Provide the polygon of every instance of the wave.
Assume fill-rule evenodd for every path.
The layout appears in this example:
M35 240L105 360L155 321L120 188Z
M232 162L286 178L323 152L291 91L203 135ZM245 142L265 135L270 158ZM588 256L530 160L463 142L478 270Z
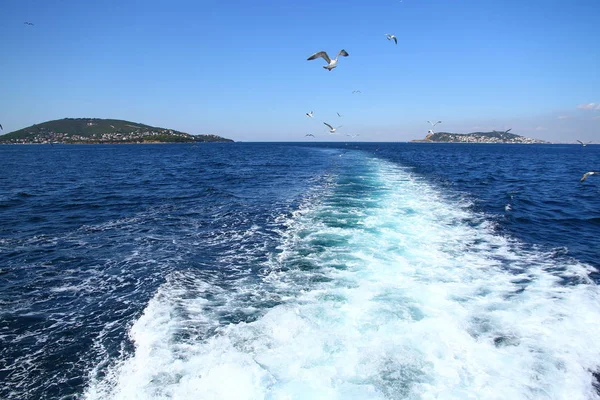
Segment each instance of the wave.
M528 247L498 233L486 215L477 214L403 167L350 151L340 161L336 174L293 214L284 216L286 229L281 232L279 245L266 260L257 260L260 275L250 273L232 278L214 271L172 273L128 332L136 350L116 360L107 360L92 372L85 399L180 399L201 397L208 399L352 399L514 398L599 399L593 385L600 358L600 345L591 339L600 335L600 292L588 275L594 271L591 266ZM236 256L252 255L252 249L239 248Z

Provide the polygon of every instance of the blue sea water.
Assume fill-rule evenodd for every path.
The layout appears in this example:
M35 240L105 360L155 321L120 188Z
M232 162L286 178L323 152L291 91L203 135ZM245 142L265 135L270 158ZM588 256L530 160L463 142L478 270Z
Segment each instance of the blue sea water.
M193 145L108 145L0 146L0 399L600 399L594 374L600 370L600 274L600 178L578 182L584 172L600 168L600 146L383 143L311 144L216 143Z

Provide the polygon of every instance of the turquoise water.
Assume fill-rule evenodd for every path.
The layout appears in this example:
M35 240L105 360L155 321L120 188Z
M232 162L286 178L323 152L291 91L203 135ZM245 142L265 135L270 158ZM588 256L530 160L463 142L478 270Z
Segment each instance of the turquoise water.
M201 146L40 146L1 148L18 165L28 158L31 170L14 170L9 189L3 191L0 254L2 262L2 338L12 346L2 348L5 398L165 399L414 399L599 398L594 386L600 350L592 339L600 334L600 292L595 281L599 248L580 244L598 232L600 180L578 181L586 164L598 162L598 149L572 158L573 146L439 146L403 144L321 145L234 144ZM565 167L548 171L551 162Z

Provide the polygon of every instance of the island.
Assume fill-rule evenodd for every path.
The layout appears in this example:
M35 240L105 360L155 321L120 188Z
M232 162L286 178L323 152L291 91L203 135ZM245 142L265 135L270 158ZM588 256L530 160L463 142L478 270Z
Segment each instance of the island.
M5 134L0 136L0 144L104 144L149 143L183 143L206 142L233 142L233 140L224 138L213 134L204 134L194 135L171 129L162 128L123 120L92 118L65 118L57 120L48 121Z
M548 143L542 140L530 138L510 133L507 131L493 131L491 132L474 132L465 134L444 132L430 133L423 139L417 140L413 140L410 142L443 143L502 143L525 144Z

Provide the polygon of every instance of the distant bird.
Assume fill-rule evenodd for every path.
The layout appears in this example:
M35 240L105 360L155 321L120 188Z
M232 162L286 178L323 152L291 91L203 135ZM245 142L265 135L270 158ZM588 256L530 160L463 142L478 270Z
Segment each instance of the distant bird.
M350 55L343 49L342 50L341 49L335 58L335 59L331 60L327 53L325 51L321 51L314 54L310 56L307 60L313 60L318 58L321 57L329 64L327 65L322 67L330 71L334 68L336 68L338 61L338 59L340 55L346 57Z
M600 172L595 171L591 171L586 173L585 173L581 179L580 182L584 182L590 175L600 175Z
M307 134L304 136L310 136L315 137L313 134Z
M24 24L28 25L33 26L34 24L30 22L24 22Z
M386 36L388 40L394 40L396 45L397 43L397 37L395 35L391 34L385 34L385 36Z
M501 133L506 134L513 128L509 128L508 130L504 131L494 131L496 130L492 131L496 133Z
M591 141L586 143L581 142L583 141L577 140L577 142L579 142L583 147L587 146L587 145L592 143Z
M0 129L3 130L3 128L1 124L0 125Z
M306 113L306 116L310 118L314 117L313 116L313 111L309 111L311 112Z
M434 127L436 125L442 122L443 121L438 121L435 123L430 122L432 121L426 121L429 123Z
M339 116L337 117L342 117L342 115L338 112L335 113Z
M348 136L352 138L354 138L360 135L361 134L353 134L355 135L350 134L346 134L346 136Z
M338 129L342 127L343 126L339 126L335 128L329 124L325 122L322 122L327 126L328 126L330 130L328 131L331 133L335 133L336 129Z
M355 93L361 93L361 91L359 90L354 90L352 91L353 95Z
M428 129L428 134L435 134L435 133L431 128L429 131Z

